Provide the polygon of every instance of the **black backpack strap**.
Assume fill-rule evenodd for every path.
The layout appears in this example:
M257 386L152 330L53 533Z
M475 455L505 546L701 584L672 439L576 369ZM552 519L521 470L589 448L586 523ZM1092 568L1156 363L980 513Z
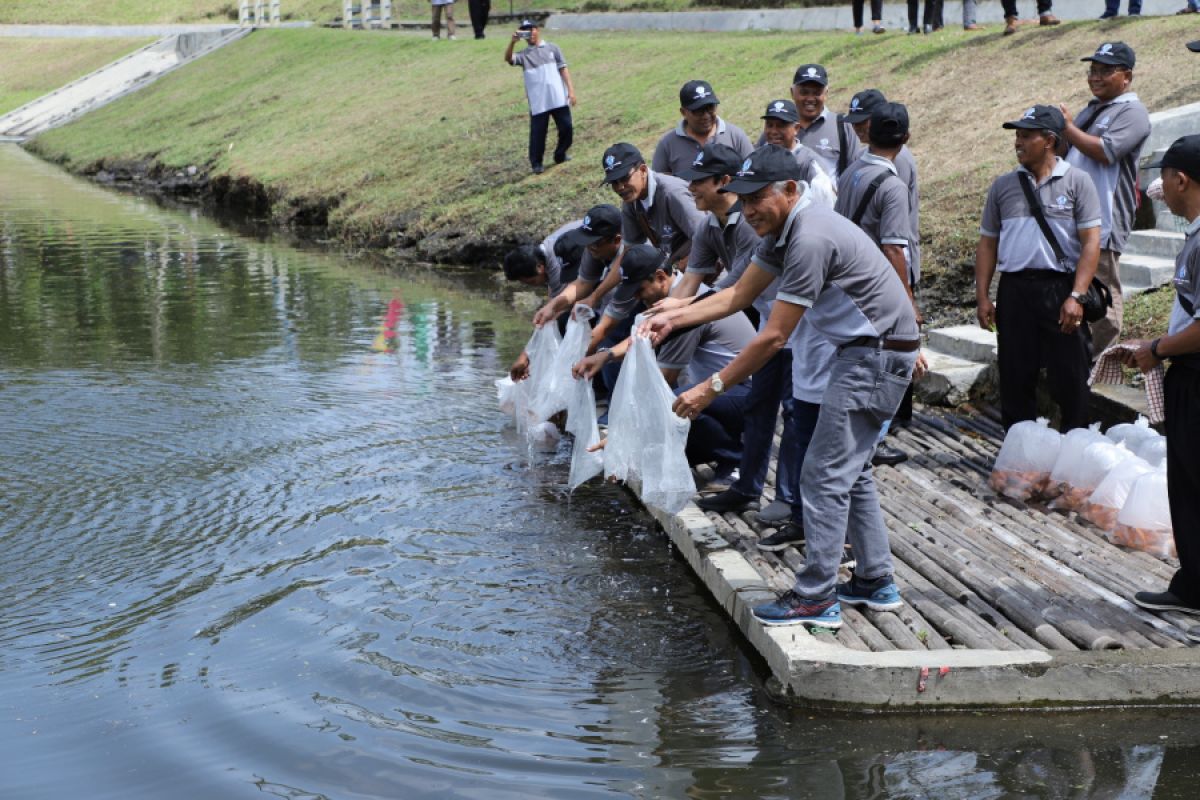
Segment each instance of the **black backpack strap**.
M1044 236L1050 245L1059 264L1066 268L1067 266L1065 254L1056 236L1046 220L1043 208L1034 190L1032 183L1032 178L1027 172L1018 172L1018 179L1032 214L1037 222Z
M1195 315L1195 307L1190 301L1181 294L1177 292L1176 297L1183 309L1190 319L1194 319Z
M884 170L874 178L868 186L859 204L851 217L851 221L856 225L860 225L861 220L880 186L887 178L891 174L889 170Z
M1111 107L1112 103L1097 106L1094 112L1083 126L1078 126L1082 132L1087 133L1095 122L1097 121L1102 113Z
M844 172L848 165L848 143L845 129L846 125L839 120L836 123L838 132L839 152L836 169L839 178Z

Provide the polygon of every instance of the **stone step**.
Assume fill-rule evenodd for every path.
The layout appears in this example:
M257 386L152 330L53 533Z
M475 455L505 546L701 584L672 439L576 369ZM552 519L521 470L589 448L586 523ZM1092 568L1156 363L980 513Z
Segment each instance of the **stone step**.
M914 390L917 398L927 404L957 406L970 401L972 396L985 391L988 385L994 381L994 365L976 362L925 347L922 352L929 366L928 372L914 384Z
M1173 260L1184 245L1184 234L1160 229L1154 230L1140 230L1131 232L1122 258L1133 255L1158 257Z
M1120 261L1119 270L1123 293L1127 297L1147 290L1165 285L1171 281L1174 270L1174 260L1170 259L1143 255L1123 254Z
M966 361L986 364L994 362L996 358L996 334L973 325L960 325L928 331L927 340L929 349Z

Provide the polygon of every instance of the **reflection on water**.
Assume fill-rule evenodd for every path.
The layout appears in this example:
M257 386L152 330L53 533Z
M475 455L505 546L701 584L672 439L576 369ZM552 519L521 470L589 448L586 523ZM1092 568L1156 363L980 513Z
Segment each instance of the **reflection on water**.
M650 522L610 486L564 494L565 457L530 463L496 413L491 385L527 337L527 325L498 302L491 279L454 281L420 272L397 274L323 253L241 238L195 215L169 212L71 180L9 146L0 155L0 741L0 797L640 797L1188 797L1199 743L1190 713L844 718L788 710L766 697L765 675Z

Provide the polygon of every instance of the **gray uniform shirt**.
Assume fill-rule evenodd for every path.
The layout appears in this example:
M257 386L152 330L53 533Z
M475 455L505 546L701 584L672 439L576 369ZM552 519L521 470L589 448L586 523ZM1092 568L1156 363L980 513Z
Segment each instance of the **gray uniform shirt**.
M555 252L555 244L560 237L581 225L582 219L566 223L545 238L539 247L545 262L548 281L547 286L550 298L557 296L570 281L562 281L563 263Z
M685 182L678 178L649 170L646 199L622 204L622 232L624 241L628 244L651 243L667 256L681 247L689 241L698 224L704 220L705 213L698 210ZM644 220L651 233L647 234L639 220Z
M824 169L816 154L808 147L797 140L792 149L792 152L797 162L801 168L801 179L808 182L813 181L813 170L818 169Z
M782 277L776 301L807 307L804 319L835 345L844 344L861 336L918 341L919 333L914 312L905 287L878 247L865 233L846 218L802 196L790 213L779 235L764 237L752 260L762 268Z
M1081 244L1078 231L1101 226L1101 210L1095 187L1087 174L1059 158L1054 169L1046 180L1035 188L1049 226L1054 232L1068 262L1065 266L1058 264L1052 247L1043 234L1029 207L1019 181L1021 173L1033 177L1023 166L994 180L987 197L980 229L982 235L999 239L997 269L1001 272L1014 272L1026 269L1048 269L1073 273L1081 253Z
M708 275L717 272L716 263L719 258L725 269L712 286L717 291L733 286L744 272L760 242L760 238L742 217L740 201L734 205L727 216L726 223L723 228L714 214L709 213L704 221L693 234L693 249L686 272ZM752 305L759 313L761 326L767 318L778 287L778 278L754 300Z
M611 290L600 302L596 309L597 313L609 316L618 321L625 319L637 304L636 298L631 295L621 295L619 284L616 289ZM579 279L598 285L606 277L613 263L623 254L625 247L623 242L611 261L604 262L594 257L586 249L580 263Z
M797 128L797 143L804 145L814 152L820 164L835 183L839 177L837 166L841 149L841 141L844 140L847 152L846 165L853 163L866 149L857 138L851 123L838 121L836 113L826 107L818 118L806 128ZM759 137L757 144L761 146L766 143L765 134ZM839 124L841 128L841 136L839 140Z
M919 210L919 190L916 161L906 144L901 149L894 162L897 174L907 187L911 225L908 254L912 285L916 286L920 278L920 255Z
M1176 334L1184 329L1200 318L1200 216L1188 225L1184 247L1176 257L1174 281L1177 297L1173 306L1168 326L1168 334ZM1190 366L1200 367L1200 352L1171 357L1172 363L1185 363ZM1189 301L1195 313L1189 316L1179 300L1180 296Z
M537 46L532 46L513 54L513 65L522 67L526 92L531 114L540 114L568 104L567 90L560 72L567 64L558 46L542 40Z
M838 198L834 210L850 220L864 198L871 183L880 175L886 176L869 201L858 224L879 247L886 244L907 247L911 233L911 218L909 212L908 189L897 175L896 167L889 159L868 153L864 154L849 167L838 182Z
M1092 177L1100 202L1102 227L1100 247L1122 253L1132 227L1136 204L1136 187L1138 163L1143 146L1151 131L1149 113L1135 93L1127 92L1106 104L1094 99L1075 117L1075 124L1091 135L1100 137L1104 153L1109 163L1103 164L1088 157L1073 147L1068 153L1065 160Z
M680 120L676 127L664 134L656 145L651 164L651 169L656 172L675 175L685 168L690 167L703 146L685 132L684 121ZM753 146L748 137L742 129L718 117L715 131L704 144L719 143L727 145L736 151L744 158L752 152Z
M755 330L744 314L736 313L726 317L702 324L663 343L657 350L657 361L660 368L682 370L679 386L690 386L706 379L729 364L755 337Z

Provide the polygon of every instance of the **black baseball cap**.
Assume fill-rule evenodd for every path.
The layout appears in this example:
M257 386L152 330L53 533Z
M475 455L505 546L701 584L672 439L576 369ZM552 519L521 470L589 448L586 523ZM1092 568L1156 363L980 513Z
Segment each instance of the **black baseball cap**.
M635 168L644 162L643 156L635 146L626 142L620 142L611 146L605 151L602 162L605 173L601 186L608 184L625 177Z
M536 20L526 18L522 21L519 26L518 30L529 30L540 27L539 26Z
M1188 42L1186 46L1190 51L1200 53L1200 39L1192 42Z
M885 147L892 147L902 144L904 137L909 133L909 118L907 109L903 104L885 101L877 104L870 113L868 135L869 140L874 144Z
M684 84L680 90L679 96L681 107L694 111L700 108L721 103L708 82L701 80L693 80Z
M1174 141L1158 161L1147 165L1148 168L1174 168L1186 174L1194 180L1200 181L1200 133L1181 137Z
M1002 127L1006 129L1035 129L1046 130L1061 138L1065 129L1065 120L1060 110L1054 106L1046 105L1036 105L1027 109L1018 120L1003 123Z
M783 99L778 99L770 102L761 118L764 119L778 119L787 122L795 123L799 121L799 115L796 106L791 100Z
M660 269L668 271L664 263L665 259L663 252L649 244L644 243L627 247L622 255L620 265L621 287L629 287L634 289L644 281L651 278Z
M801 169L794 155L787 150L777 145L767 144L753 151L734 175L734 179L720 191L741 194L750 194L771 183L784 180L802 180Z
M681 169L676 173L676 177L689 182L698 179L726 175L733 175L740 167L743 162L741 155L731 147L722 143L713 142L704 146L690 165Z
M575 229L578 233L578 238L586 244L591 244L602 239L611 238L621 232L621 215L619 210L611 204L602 204L591 207L585 215L579 228Z
M798 67L794 75L793 85L808 82L814 82L824 86L828 86L828 75L826 70L821 64L805 64Z
M1133 49L1123 42L1102 43L1092 56L1084 57L1081 61L1088 61L1110 65L1115 65L1133 69L1135 62L1135 55Z
M871 116L871 112L879 105L886 102L886 98L882 92L876 89L867 89L857 93L852 97L848 112L840 116L843 121L856 124L869 120Z

